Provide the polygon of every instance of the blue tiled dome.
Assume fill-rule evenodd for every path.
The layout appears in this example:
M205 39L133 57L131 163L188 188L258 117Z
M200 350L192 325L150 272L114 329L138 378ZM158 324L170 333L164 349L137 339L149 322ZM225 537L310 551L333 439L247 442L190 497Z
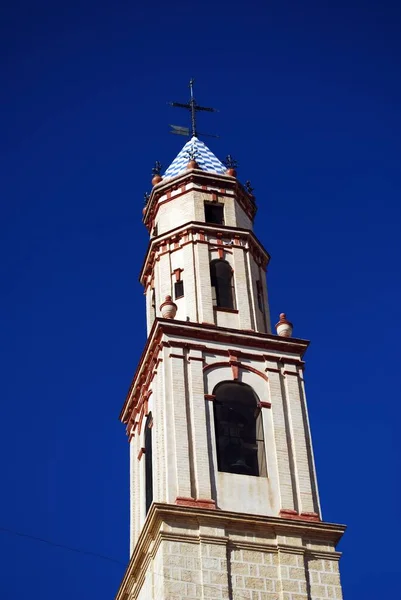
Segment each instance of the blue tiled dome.
M196 137L192 137L185 145L164 173L163 178L173 177L184 172L190 159L189 154L191 153L199 166L201 170L212 173L224 174L226 171L226 167L209 149L205 144Z

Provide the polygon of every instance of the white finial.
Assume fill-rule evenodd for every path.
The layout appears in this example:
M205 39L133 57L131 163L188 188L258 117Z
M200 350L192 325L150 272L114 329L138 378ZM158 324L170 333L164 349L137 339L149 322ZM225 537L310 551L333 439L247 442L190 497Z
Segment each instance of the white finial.
M172 297L169 295L165 297L165 302L163 302L160 306L160 310L163 318L170 319L174 319L177 311L177 305L172 301Z
M293 330L293 324L286 319L286 314L281 312L279 321L276 325L277 335L283 337L291 337Z

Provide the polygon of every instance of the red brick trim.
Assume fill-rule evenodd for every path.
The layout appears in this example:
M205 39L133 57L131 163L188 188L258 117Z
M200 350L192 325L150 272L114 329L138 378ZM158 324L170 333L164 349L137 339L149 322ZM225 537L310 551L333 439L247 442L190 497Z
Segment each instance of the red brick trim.
M197 357L189 356L188 359L189 362L194 361L206 362L204 361L206 360L202 357Z
M152 273L154 261L157 260L156 255L161 256L162 253L172 252L173 248L168 247L180 240L180 248L187 244L205 243L216 249L216 243L206 239L205 232L209 235L216 234L216 228L210 224L206 224L199 221L190 221L178 227L166 232L151 240L141 271L140 280L144 285L145 278ZM245 251L249 249L256 263L261 266L266 270L270 256L251 230L243 228L234 228L230 226L219 225L219 231L226 240L234 240L236 245L240 247ZM246 240L248 244L249 248L240 245L240 239ZM226 252L230 249L227 245L223 247Z
M174 269L173 273L171 274L175 276L176 283L177 282L181 280L181 272L184 270L180 268L176 268L178 269Z
M120 414L120 420L127 425L127 436L132 440L132 433L138 425L134 421L134 410L138 407L140 397L149 387L155 371L163 360L158 356L164 345L209 350L218 355L227 356L227 350L208 347L211 342L223 342L226 348L232 345L248 346L252 352L237 351L237 357L245 359L251 359L262 361L262 355L253 354L252 349L256 347L264 350L263 358L274 362L279 361L299 365L303 364L300 359L292 358L286 358L285 354L292 353L302 357L308 346L308 341L295 338L281 338L275 335L258 332L251 332L244 336L242 331L225 327L218 327L210 323L193 323L181 321L174 321L156 318L153 325L130 386ZM195 342L167 342L161 343L163 335L169 335L176 336L183 336L187 338L193 338ZM216 362L206 367L211 368L217 366ZM284 354L278 360L277 351ZM269 350L274 350L274 354L268 354Z
M141 459L143 455L144 453L145 455L145 449L146 448L142 447L139 452L137 458L138 460L142 460Z
M260 400L259 404L261 408L269 408L270 410L271 406L271 402L261 401Z
M281 509L279 515L281 517L289 519L298 520L310 521L315 522L320 522L321 520L318 514L313 512L298 513L297 511L290 509Z
M177 497L175 503L176 505L190 507L194 508L211 509L216 509L216 504L214 500L210 499L198 499L182 497Z
M267 382L269 381L268 377L263 373L255 368L251 366L245 365L241 363L239 363L240 368L247 370L254 373L259 376Z
M150 229L150 224L155 218L159 208L163 204L172 201L186 193L200 191L213 197L216 193L215 189L206 189L213 187L218 187L220 192L216 192L225 196L233 197L236 200L247 215L253 222L257 209L253 198L251 199L237 179L229 182L225 180L226 188L220 188L221 180L219 175L212 175L201 171L195 172L190 172L181 174L178 181L171 181L167 180L160 183L157 187L153 189L143 218L146 227ZM193 188L187 188L187 183L193 184ZM171 191L176 191L179 193L172 195ZM160 200L165 195L166 199ZM233 192L233 195L227 192Z
M245 370L252 372L261 377L266 381L268 381L268 377L265 374L251 366L244 364L240 362L231 360L232 361L223 361L207 364L203 367L203 371L205 372L213 368L217 368L229 366L232 368L233 366ZM234 377L235 380L238 377Z
M171 358L179 358L184 360L185 358L185 356L183 355L170 353L169 356Z
M209 364L205 364L204 368L203 366L203 371L205 372L213 368L228 367L230 367L230 362L226 361L220 361L222 362L217 362Z
M212 394L205 394L204 396L206 400L210 401L214 401L216 397L216 395Z
M316 521L321 521L321 520L318 514L313 512L304 512L300 514L300 516L303 520Z

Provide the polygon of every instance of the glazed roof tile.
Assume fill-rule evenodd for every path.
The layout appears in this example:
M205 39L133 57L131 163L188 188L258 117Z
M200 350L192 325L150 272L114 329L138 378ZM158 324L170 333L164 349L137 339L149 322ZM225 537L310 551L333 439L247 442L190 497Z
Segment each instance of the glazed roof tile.
M210 150L205 144L196 137L192 137L185 145L164 173L163 178L167 178L174 177L184 172L190 159L193 157L201 170L212 173L225 174L227 168Z

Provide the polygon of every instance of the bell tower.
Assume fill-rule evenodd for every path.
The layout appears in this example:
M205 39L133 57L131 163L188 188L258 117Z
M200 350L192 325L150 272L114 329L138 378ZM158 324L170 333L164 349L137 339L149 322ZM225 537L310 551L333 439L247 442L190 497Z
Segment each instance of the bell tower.
M142 218L151 238L139 278L145 289L148 338L120 416L127 429L130 452L131 521L130 526L131 558L117 596L117 600L321 600L342 598L336 546L346 528L322 521L303 379L304 355L309 342L292 337L292 325L282 313L273 334L269 314L266 272L270 257L252 230L257 207L251 188L240 184L232 158L224 165L197 136L192 136L162 176L157 167Z

